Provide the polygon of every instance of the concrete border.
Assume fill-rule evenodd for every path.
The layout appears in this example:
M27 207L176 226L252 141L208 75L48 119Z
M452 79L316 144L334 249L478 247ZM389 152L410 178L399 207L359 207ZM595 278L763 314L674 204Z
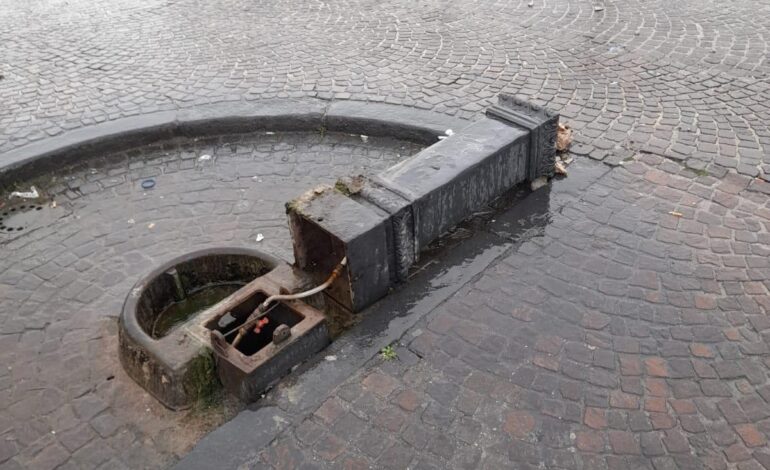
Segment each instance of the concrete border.
M175 137L199 137L211 135L236 134L264 131L316 131L321 130L378 136L393 136L427 145L434 143L448 129L458 130L468 125L470 121L429 111L404 106L356 101L326 101L315 99L281 99L250 102L222 103L128 117L77 129L0 154L0 187L10 188L16 183L102 153L111 152L149 144Z

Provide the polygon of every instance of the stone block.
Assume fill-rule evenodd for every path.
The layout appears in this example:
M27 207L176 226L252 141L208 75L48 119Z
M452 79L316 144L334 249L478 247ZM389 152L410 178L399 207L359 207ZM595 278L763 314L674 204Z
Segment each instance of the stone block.
M487 109L487 115L510 123L528 130L529 134L529 144L527 160L527 179L532 180L542 176L553 177L554 171L557 130L559 119L559 114L547 108L538 106L523 99L509 94L500 94L498 98L499 102Z
M331 187L313 189L286 205L293 242L296 266L321 283L327 278L334 268L346 256L348 261L346 268L334 283L327 290L328 295L349 310L356 312L385 295L391 284L387 231L388 216L357 202Z
M414 222L415 251L418 252L429 243L488 203L527 178L526 154L529 142L527 131L495 119L484 118L466 127L462 132L449 137L373 177L373 181L410 201Z
M377 174L340 179L335 188L322 188L311 191L287 205L297 267L310 273L320 284L345 255L349 261L347 271L329 288L328 295L353 312L359 311L384 295L393 283L406 280L410 268L419 258L420 251L430 243L518 184L528 180L553 174L558 115L508 95L501 95L499 104L492 107L485 116L408 159ZM372 131L376 132L384 118L370 114Z

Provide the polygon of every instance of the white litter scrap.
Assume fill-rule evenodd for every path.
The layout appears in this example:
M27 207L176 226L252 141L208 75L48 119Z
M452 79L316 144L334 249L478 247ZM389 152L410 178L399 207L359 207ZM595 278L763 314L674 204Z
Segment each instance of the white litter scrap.
M36 199L40 197L38 191L35 186L31 186L29 191L25 192L15 191L10 194L10 198L16 197L24 199Z
M360 137L362 141L362 142L367 143L369 138L367 135L360 135Z
M256 237L256 242L262 242L260 241L264 240L264 235L262 233L258 233Z
M332 362L337 360L337 356L335 355L328 355L324 357L325 361Z
M201 155L198 160L201 161L207 161L212 159L211 155L205 154L203 155Z

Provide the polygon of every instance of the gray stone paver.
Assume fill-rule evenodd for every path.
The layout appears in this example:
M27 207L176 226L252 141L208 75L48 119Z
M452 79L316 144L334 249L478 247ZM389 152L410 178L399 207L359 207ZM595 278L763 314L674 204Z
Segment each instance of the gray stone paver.
M113 0L98 3L75 0L64 5L3 0L0 16L0 39L5 45L1 62L0 97L5 105L0 112L0 151L78 127L130 115L220 101L300 96L392 102L468 117L480 111L499 91L511 91L561 110L579 132L577 150L598 159L621 160L634 150L643 150L688 162L694 169L729 170L753 176L770 171L767 148L770 132L767 37L770 8L765 2L667 2L555 0L500 2L473 1L416 3L393 0L372 4L355 1L312 4L297 2L254 2L238 0L162 2L155 0Z
M770 294L770 201L765 194L749 190L750 178L733 176L720 180L695 174L659 157L647 156L607 174L586 190L582 197L551 213L543 234L514 249L401 338L397 362L376 358L339 388L304 422L272 443L254 466L329 468L759 468L767 463L770 431L768 353Z

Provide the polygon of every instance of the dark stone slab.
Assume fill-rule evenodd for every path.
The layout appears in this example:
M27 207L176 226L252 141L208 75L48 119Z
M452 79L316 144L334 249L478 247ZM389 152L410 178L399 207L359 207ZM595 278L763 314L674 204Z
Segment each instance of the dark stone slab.
M530 181L542 176L552 177L554 173L557 129L559 119L559 115L550 109L541 107L510 94L500 94L499 99L499 104L491 107L487 110L487 115L514 124L530 131L530 141L527 164L527 176Z
M385 295L391 283L389 271L387 233L387 216L361 204L347 197L333 188L318 188L287 204L287 210L294 249L295 262L298 268L308 273L320 283L326 279L334 268L343 258L347 256L347 267L335 282L327 290L327 294L348 309L358 311Z
M330 295L355 312L384 295L391 284L406 279L410 267L418 260L420 251L432 241L520 183L532 178L552 175L558 115L505 95L488 113L496 118L484 117L425 149L412 157L374 176L358 176L339 180L335 191L330 188L309 193L288 205L297 263L300 269L314 271L320 282L345 254L349 261L360 266L347 280L341 279L335 284ZM367 116L373 126L380 125L379 116Z
M482 119L465 128L462 132L449 137L426 149L411 158L384 171L372 178L377 183L410 200L414 219L414 244L417 252L444 232L469 216L475 211L526 178L526 156L528 137L527 131L494 119Z

